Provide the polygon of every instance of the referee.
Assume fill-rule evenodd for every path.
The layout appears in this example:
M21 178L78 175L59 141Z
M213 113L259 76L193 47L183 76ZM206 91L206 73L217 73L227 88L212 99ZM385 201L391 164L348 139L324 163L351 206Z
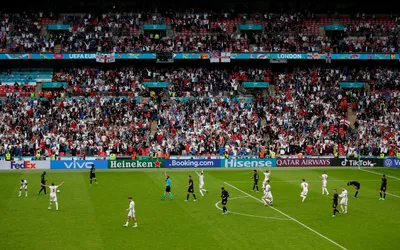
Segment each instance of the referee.
M166 184L166 186L163 197L161 200L165 200L167 195L168 193L171 201L172 200L171 185L171 181L170 176L166 173L168 172L165 172Z
M44 194L47 195L46 191L46 187L42 186L46 184L45 175L46 175L46 171L44 171L41 176L41 188L39 192L38 193L39 196L43 190L44 192Z
M221 189L222 190L221 195L221 197L222 201L221 201L223 208L223 215L226 215L228 213L228 209L226 207L226 203L227 205L229 195L228 191L225 190L223 186Z

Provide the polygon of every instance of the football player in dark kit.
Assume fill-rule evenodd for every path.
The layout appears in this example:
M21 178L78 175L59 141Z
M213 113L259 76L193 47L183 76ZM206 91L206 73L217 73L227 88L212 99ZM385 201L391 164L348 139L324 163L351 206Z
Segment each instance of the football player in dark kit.
M227 210L226 206L228 199L229 195L228 191L225 190L223 186L221 189L222 190L221 195L221 197L222 201L221 201L223 208L223 215L227 214L228 212L228 208Z
M255 188L257 192L259 191L258 184L259 178L259 174L258 176L257 170L254 170L253 176L251 177L253 180L254 181L253 185L253 189L251 191L253 192Z
M187 197L185 201L188 201L189 199L190 194L191 192L194 198L194 201L196 201L196 195L194 193L194 186L193 181L190 175L188 176L189 180L189 185L187 186L188 190Z
M385 175L385 173L382 177L382 181L380 189L380 199L378 200L385 200L386 196L387 183L387 179ZM383 192L383 196L382 198L382 194Z
M92 166L90 170L90 186L92 186L92 179L94 179L95 183L98 184L96 177L95 171L95 167L93 163Z
M43 190L44 192L44 194L47 195L46 191L46 187L42 186L43 185L47 184L46 183L45 177L46 173L46 171L44 171L41 176L41 189L40 190L38 193L39 196Z
M353 186L356 191L355 196L354 194L353 198L357 198L358 193L360 188L360 183L357 181L351 181L347 183L347 186L351 186L349 185Z
M339 198L339 196L336 189L333 189L333 198L332 196L333 203L332 207L333 209L333 213L332 217L335 217L337 212L339 215L340 213L338 209L337 209Z

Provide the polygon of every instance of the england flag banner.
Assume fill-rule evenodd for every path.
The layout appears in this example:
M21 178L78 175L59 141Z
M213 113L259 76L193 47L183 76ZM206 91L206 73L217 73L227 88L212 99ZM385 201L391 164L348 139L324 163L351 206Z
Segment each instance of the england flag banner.
M220 61L220 52L210 52L210 63L219 63Z
M98 53L100 52L96 53L96 62L103 63L114 63L115 61L115 53Z
M221 62L230 62L231 60L231 53L229 52L221 52Z
M348 120L343 119L341 120L340 121L340 125L343 125L349 127L350 125L350 121Z

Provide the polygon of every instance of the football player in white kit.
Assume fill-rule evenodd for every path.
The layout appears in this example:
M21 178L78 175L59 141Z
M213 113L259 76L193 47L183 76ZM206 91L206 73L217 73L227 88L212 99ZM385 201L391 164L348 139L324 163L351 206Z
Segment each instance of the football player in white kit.
M341 198L340 205L342 210L341 213L346 214L347 212L348 197L348 193L346 189L345 188L341 188L342 192L339 196Z
M264 195L262 199L263 203L267 206L268 205L272 206L273 204L273 198L271 190L270 181L268 180L267 179L266 184L264 188Z
M264 173L263 171L265 178L262 184L262 188L265 189L266 184L267 186L267 181L269 181L270 171L268 170L267 169ZM262 173L262 170L261 171Z
M48 208L50 211L52 207L52 205L53 201L54 202L56 206L56 210L58 211L58 205L57 194L57 189L65 183L63 182L62 182L58 185L56 185L53 183L49 186L42 184L43 187L49 188L50 192L50 204Z
M302 181L301 185L302 191L300 195L301 198L302 196L302 202L304 202L306 198L308 191L308 183L304 180L306 179L302 179Z
M135 202L133 201L131 196L128 197L129 203L129 208L127 209L128 213L127 220L125 224L122 226L127 227L131 218L134 222L134 226L132 227L138 227L137 224L136 218L135 215Z
M322 194L324 195L326 192L326 195L329 195L329 193L327 189L327 184L328 176L325 171L324 171L322 175L321 174L322 186Z
M28 190L27 192L28 187L28 183L27 180L21 179L21 185L19 191L19 198L21 195L23 189L25 192L25 197L29 196L28 195Z
M199 190L202 196L204 196L204 195L203 191L207 193L209 192L205 189L204 188L204 171L202 170L199 174L196 170L196 174L199 176Z

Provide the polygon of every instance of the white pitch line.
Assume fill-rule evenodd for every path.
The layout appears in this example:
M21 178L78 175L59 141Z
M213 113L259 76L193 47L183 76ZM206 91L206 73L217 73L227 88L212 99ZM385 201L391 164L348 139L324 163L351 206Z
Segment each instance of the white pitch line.
M295 182L301 183L301 180L289 180L285 181L272 181L270 182L277 183L297 183ZM328 179L328 182L346 182L346 183L350 180L334 180ZM318 183L323 181L321 180L307 180L307 182L312 183ZM235 180L229 182L240 183L249 183L249 181L233 181ZM358 181L369 182L376 182L376 178L375 180L360 180Z
M270 208L283 215L293 221L297 223L305 228L321 237L335 245L344 250L347 250L347 248L346 248L334 241L320 233L311 228L297 220L279 210L274 207L271 206ZM262 203L262 201L253 196L234 186L226 182L223 182L226 184L240 192Z
M386 194L388 194L395 197L400 198L400 196L396 195L395 195L391 193L386 192Z
M382 173L378 173L373 171L360 168L359 169L359 170L374 174L382 176L383 175ZM388 175L385 176L391 178L398 180L400 180L400 178Z
M285 221L289 220L289 219L273 217L261 216L253 215L249 214L245 214L237 212L236 212L229 210L228 212L232 214L235 214L243 216L259 218L267 219L280 220L285 220ZM241 196L237 197L231 198L229 200L244 198L249 198L246 196ZM217 205L221 203L221 201L218 201L215 205L217 209L218 209L222 211L222 210L224 210Z

